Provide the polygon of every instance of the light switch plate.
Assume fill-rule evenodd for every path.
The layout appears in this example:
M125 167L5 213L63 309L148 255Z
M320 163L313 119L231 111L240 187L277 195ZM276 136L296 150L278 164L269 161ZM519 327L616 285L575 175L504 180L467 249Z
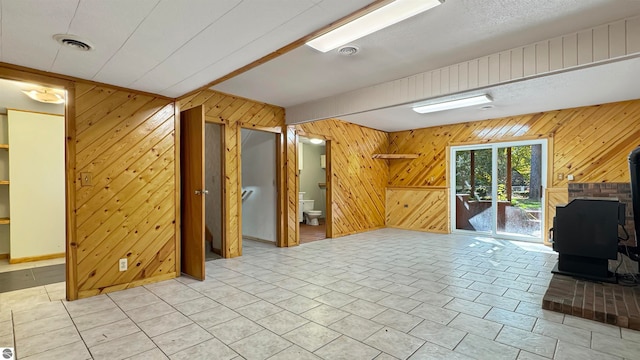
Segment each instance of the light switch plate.
M88 172L81 172L81 186L92 186L92 173Z

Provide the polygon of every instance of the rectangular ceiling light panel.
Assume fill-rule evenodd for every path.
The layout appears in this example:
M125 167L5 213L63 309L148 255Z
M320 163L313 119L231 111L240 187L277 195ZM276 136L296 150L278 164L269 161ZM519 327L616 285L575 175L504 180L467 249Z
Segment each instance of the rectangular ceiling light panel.
M391 3L373 11L331 31L313 39L306 43L309 46L322 52L327 52L338 47L365 36L380 30L430 9L441 4L445 0L396 0Z
M491 97L485 93L481 95L459 99L423 105L419 105L412 108L415 112L422 114L441 111L471 106L489 103L493 101Z

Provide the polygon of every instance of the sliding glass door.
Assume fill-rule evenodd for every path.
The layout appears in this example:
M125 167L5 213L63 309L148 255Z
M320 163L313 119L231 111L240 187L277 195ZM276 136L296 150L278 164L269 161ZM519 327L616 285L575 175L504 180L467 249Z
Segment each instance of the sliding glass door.
M482 233L503 238L537 241L542 241L543 221L543 198L546 175L546 141L526 141L485 145L463 146L451 147L451 158L453 162L451 168L452 187L451 192L451 209L452 231Z

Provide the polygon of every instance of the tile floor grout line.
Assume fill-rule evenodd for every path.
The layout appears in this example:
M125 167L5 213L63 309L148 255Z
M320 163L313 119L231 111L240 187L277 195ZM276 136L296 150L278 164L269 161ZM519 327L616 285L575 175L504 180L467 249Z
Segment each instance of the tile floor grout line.
M124 309L122 309L120 305L107 293L106 295L108 299L110 299L118 309L123 312L131 322L138 328L140 332L146 336L156 347L158 349L164 354L168 357L169 357L153 340L150 336L148 336L146 332L143 331L140 327L137 322L130 318L129 316ZM132 357L141 354L150 350L146 350L136 354L129 354L132 355L128 357ZM117 340L128 335L124 335L124 336L117 338L111 340L107 342L104 343L106 343ZM150 290L143 286L141 286L141 287L150 292L152 292ZM160 299L160 300L164 302L164 300ZM166 303L170 306L172 305L170 304ZM89 348L88 345L87 348Z
M275 286L275 291L288 291L295 297L299 296L302 298L309 299L308 297L299 293L294 289L290 290L280 287L280 285L274 285L279 281L283 281L289 279L306 280L305 275L298 277L291 276L287 273L286 269L289 264L297 269L303 269L303 263L298 265L297 261L305 261L309 264L322 264L322 276L336 277L338 279L331 283L332 284L339 281L346 281L347 283L358 284L358 282L365 279L369 279L374 282L377 281L383 281L379 273L377 278L366 276L364 279L360 279L356 281L345 280L337 276L344 273L345 271L338 273L339 270L352 271L347 268L356 265L361 266L370 266L382 260L379 255L371 256L373 255L362 256L362 258L367 260L360 261L360 257L355 259L359 261L352 261L339 257L330 261L311 261L320 251L309 251L307 250L294 252L295 250L288 253L288 255L284 256L280 253L275 251L270 251L266 257L260 257L253 253L245 252L246 258L239 261L231 261L224 263L219 263L222 265L207 266L208 273L211 269L209 268L215 269L215 271L230 272L237 276L245 276L254 280ZM542 279L537 280L530 277L516 275L515 278L522 283L527 284L527 291L523 290L522 287L518 287L512 288L510 284L505 291L509 291L508 296L514 297L512 298L501 296L512 306L508 306L513 310L506 309L505 311L528 316L533 316L534 319L532 327L528 332L533 333L533 327L541 320L549 321L547 319L555 323L558 322L557 317L546 317L547 312L537 313L534 315L530 315L535 308L533 305L536 305L531 301L536 297L527 297L537 294L534 292L528 290L538 291L539 289L535 286L540 286L539 283L548 280ZM402 291L400 292L407 291L402 287L406 285L410 286L418 281L427 278L414 276L415 272L410 276L414 278L411 283L406 282L409 271L405 271L407 264L405 261L414 261L406 252L395 250L390 257L379 263L379 266L373 266L367 270L362 270L367 276L366 272L372 269L377 269L383 271L387 271L389 275L393 277L391 284L385 285L382 287L392 290L391 286L395 286L395 290ZM485 293L481 291L470 289L474 283L480 284L482 281L464 278L472 281L469 283L460 283L461 285L468 284L466 288L461 287L461 288L476 292L469 295L477 294L475 297L471 296L461 298L457 296L443 294L443 296L450 296L449 300L443 305L431 305L440 308L444 308L454 300L457 299L461 299L478 303L479 297L484 294L490 295L492 293ZM316 285L320 282L315 282L317 284L309 283L303 286L312 286L322 289L326 289L330 294L332 290L335 294L339 294L356 297L357 299L353 301L370 301L351 294L358 290L347 291L343 289L340 291L325 286L330 286L329 282L322 286ZM275 303L270 300L262 299L259 295L259 293L254 294L239 288L243 286L249 286L249 284L236 286L227 284L222 282L226 286L259 298L259 301L263 301L268 304L281 308L281 307L278 303L286 302L286 299ZM501 333L505 329L507 325L502 323L496 323L495 321L485 319L488 313L496 309L504 309L487 303L483 305L487 305L489 310L481 317L476 318L493 322L501 326L493 340L488 339L485 341L494 341ZM347 251L364 244L370 248L378 246L368 245L364 242L361 241L353 244L356 246L344 246L344 244L340 244L340 248L334 250L339 251ZM455 263L455 259L459 259L469 253L456 250L450 244L446 249L453 249L455 253L452 259ZM261 269L274 275L267 281L253 276L260 276L258 275ZM445 275L440 275L440 277L434 276L433 280L445 286L445 289L451 289L455 291L456 286L437 281ZM406 331L395 330L407 335L411 331L422 324L424 324L426 319L422 318L418 324ZM464 336L455 345L454 350L459 348L460 343L469 340L468 333L464 331ZM284 263L279 266L270 266L262 267L262 265L266 265L270 262L281 261L278 259L284 259ZM392 292L381 299L377 299L380 301L392 295L393 295L414 300L417 300L407 296ZM190 288L196 293L204 298L212 299L199 289ZM173 305L169 303L160 296L160 300L169 305L172 311L176 311L179 303ZM319 326L321 326L333 330L330 326L341 320L336 320L336 321L328 323L327 326L311 321ZM463 272L450 275L454 278L459 278L472 272ZM343 306L337 308L347 312L347 316L359 316L341 308L350 304L344 304ZM591 348L593 341L594 331L590 331L590 343L589 347ZM371 302L384 309L389 310L393 309L379 304L375 301ZM517 350L516 355L517 357L525 350L517 347L513 350ZM462 313L458 312L447 324L449 324L457 318ZM555 352L557 352L557 348L559 343L556 337L554 340ZM399 267L396 269L391 269L389 264L392 264L397 263ZM436 291L431 291L420 288L419 292L423 291L427 291L435 293L439 293L444 290ZM567 319L563 314L560 323L563 326L572 326L564 324L563 320ZM366 285L364 287L373 290L381 291L380 288L372 288ZM405 311L393 310L406 314L413 310L409 309L407 312L405 308ZM253 322L261 321L259 319L255 321L251 320L240 314L241 317ZM311 243L308 249L318 249L322 247L313 247ZM516 268L514 266L515 271L524 266L528 267L524 261L524 265ZM419 302L417 306L428 303L418 300L417 301ZM349 339L349 336L337 331L340 336L345 336ZM180 283L185 286L189 286L189 285L178 280L176 283ZM472 259L479 259L485 259L485 257L475 257ZM501 261L501 259L507 259L507 257L497 258L497 261ZM377 324L380 324L376 321L368 318L367 319ZM309 300L317 301L313 299L323 295L318 295ZM436 260L436 262L443 262L443 258ZM440 269L444 269L443 263L439 265ZM525 257L523 255L519 255L518 260ZM324 305L329 306L332 308L336 308L336 307L326 304ZM381 324L379 325L387 328L387 325ZM447 347L441 351L449 351ZM527 252L521 252L521 254L530 254ZM153 291L146 289L151 293L155 295ZM525 297L526 301L518 299ZM621 338L621 333L616 337L617 338ZM509 290L512 289L518 290L516 292ZM210 301L217 303L216 299ZM364 253L367 249L361 249ZM500 298L500 295L492 295ZM328 344L325 344L319 348L322 348ZM436 263L434 262L429 260L429 263ZM457 267L463 266L459 263ZM499 271L509 271L507 270L496 270ZM500 278L510 278L508 277L497 277ZM432 271L430 270L420 270L423 271ZM395 327L390 327L388 328L395 329ZM541 257L537 256L536 258L540 259ZM467 315L470 316L477 317L474 315ZM440 253L436 255L440 257ZM533 260L530 264L534 264ZM285 309L281 311L289 311ZM426 343L430 343L427 339ZM386 353L382 349L382 353ZM515 305L515 308L510 307ZM308 319L303 317L308 322ZM251 305L250 303L245 306ZM300 315L293 313L297 316ZM230 280L232 277L228 277ZM201 328L203 327L198 324Z
M93 355L82 334L78 328L77 325L68 309L65 305L61 300L62 305L70 319L80 338L84 346L91 357L93 360Z

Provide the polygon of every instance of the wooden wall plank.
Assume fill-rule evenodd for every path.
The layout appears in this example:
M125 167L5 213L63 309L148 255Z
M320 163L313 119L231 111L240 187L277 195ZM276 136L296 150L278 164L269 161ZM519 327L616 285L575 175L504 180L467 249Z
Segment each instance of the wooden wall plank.
M550 139L551 159L548 178L553 180L547 186L554 189L547 206L547 230L551 208L560 203L566 202L566 197L558 195L566 191L568 182L566 175L573 174L575 182L629 182L627 158L629 152L640 144L640 100L630 101L530 114L512 117L390 133L389 148L391 153L406 154L420 154L416 159L390 162L389 175L389 186L410 188L447 186L448 177L446 157L447 147L453 144L476 144L506 141L528 140L542 138ZM412 225L418 220L407 219L400 223ZM387 206L387 219L392 208ZM563 174L562 179L558 178L557 174ZM397 197L402 195L390 193Z
M73 268L76 268L78 297L84 297L171 277L179 273L176 268L175 138L175 111L173 102L157 97L79 82L77 88L74 124L77 128L74 147L76 177L82 172L91 172L93 180L91 186L81 186L78 176L75 183L74 228L76 242ZM122 272L118 271L119 258L128 258L129 270Z
M546 188L546 202L545 206L546 210L545 227L547 230L553 228L553 218L556 213L556 205L566 204L568 201L568 191L566 187L561 187L559 188ZM548 231L543 234L543 238L546 245L550 245Z
M286 237L286 246L294 246L299 244L299 224L298 219L299 203L298 199L299 187L299 175L297 159L298 150L298 145L295 126L286 126L286 152L285 156L286 160L285 164L286 168L286 190L287 194L286 225L287 232Z
M448 201L448 190L445 188L422 188L418 189L394 188L387 188L386 195L386 225L389 227L448 234L449 230Z

